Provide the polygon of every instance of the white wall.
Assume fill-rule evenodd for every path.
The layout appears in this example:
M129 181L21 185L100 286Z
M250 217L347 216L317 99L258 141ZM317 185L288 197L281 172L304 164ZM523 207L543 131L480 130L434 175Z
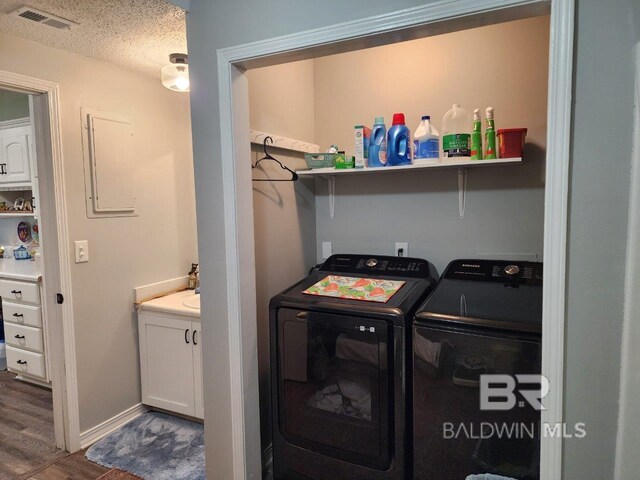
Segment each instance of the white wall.
M549 16L544 16L441 35L408 42L315 59L316 142L324 149L333 143L353 154L353 126L359 124L372 125L375 116L383 115L388 128L394 112L404 112L409 129L414 132L422 115L431 115L434 126L442 133L442 116L457 102L470 112L480 107L483 119L486 106L495 106L496 128L528 127L524 165L469 170L465 217L461 221L458 211L458 178L456 170L432 171L336 178L335 218L330 219L327 183L322 179L318 184L317 211L317 251L320 259L322 241L331 241L335 252L393 254L395 242L409 242L409 255L429 259L441 273L449 261L458 258L492 257L497 258L533 259L543 257L544 171L546 139Z
M576 14L576 44L574 54L574 79L570 179L567 282L567 313L565 359L565 400L566 422L571 425L580 422L586 422L587 436L583 439L565 440L563 480L575 480L587 478L613 478L618 412L625 277L632 140L634 85L634 47L636 43L633 6L637 0L620 0L605 2L594 0L578 0ZM593 121L603 119L596 135Z
M588 422L588 439L565 442L565 463L563 480L612 477L617 415L616 399L618 395L625 255L631 143L630 130L632 112L634 27L630 0L603 2L596 0L577 0L573 127L569 230L566 378L566 413L569 421ZM248 0L244 2L193 0L188 17L188 36L190 55L190 70L194 84L191 96L201 261L203 265L203 313L211 312L211 318L204 321L205 341L205 373L210 380L205 393L206 409L217 413L206 417L207 479L233 479L233 459L231 445L231 407L229 365L227 283L224 254L225 246L217 66L216 49L223 48L429 3L421 0L335 0L293 3L287 0L273 0L266 9L262 1ZM602 141L615 137L615 142Z
M299 181L295 182L254 182L253 191L257 311L258 357L259 364L261 437L263 449L270 443L271 422L270 418L269 351L269 328L268 307L270 298L305 276L315 261L315 197L312 183ZM251 128L273 134L312 142L314 135L313 94L314 63L310 60L249 71L250 120ZM269 149L270 153L291 169L303 168L305 164L303 154L277 149ZM254 178L283 178L290 175L274 162L264 161L253 172ZM253 145L251 162L255 162L264 156L262 146Z
M164 89L158 79L146 77L122 68L13 37L0 35L0 69L55 82L60 85L62 140L70 237L70 241L84 239L89 240L90 262L71 266L73 294L81 431L85 431L141 401L138 357L136 317L133 306L133 287L183 275L196 257L193 173L188 96ZM102 219L88 219L85 208L80 107L90 107L129 116L133 119L139 183L137 217ZM75 258L69 244L70 257Z
M631 198L629 214L629 234L627 248L627 273L625 293L625 319L623 331L623 341L620 402L616 458L616 480L623 480L634 477L640 470L640 457L637 453L637 447L640 442L640 405L638 401L640 397L640 351L637 347L640 342L640 323L637 313L640 306L640 254L640 62L640 42L636 48L636 74L634 142L633 153Z

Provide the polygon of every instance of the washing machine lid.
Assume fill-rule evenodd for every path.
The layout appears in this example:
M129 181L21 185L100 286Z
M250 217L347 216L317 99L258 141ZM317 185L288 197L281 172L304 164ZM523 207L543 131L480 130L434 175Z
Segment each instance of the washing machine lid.
M448 265L437 287L416 313L416 321L433 321L522 332L540 333L542 328L542 263L528 262L481 260L455 260Z
M433 265L425 260L406 257L398 257L355 255L333 255L319 269L313 272L306 278L271 299L271 309L283 307L323 311L333 313L375 317L388 319L396 324L402 324L413 315L418 305L434 287L437 281L437 273ZM371 279L399 280L404 282L403 286L385 303L312 295L302 293L329 275L340 275Z

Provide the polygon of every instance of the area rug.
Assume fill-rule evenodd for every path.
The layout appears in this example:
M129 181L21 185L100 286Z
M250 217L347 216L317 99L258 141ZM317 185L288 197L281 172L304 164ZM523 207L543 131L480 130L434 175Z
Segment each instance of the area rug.
M138 417L102 439L88 449L86 458L105 467L121 469L139 476L147 480L205 480L204 429L202 424L156 412L149 412Z
M139 477L128 472L119 469L113 468L107 472L96 479L97 480L140 480L141 477Z

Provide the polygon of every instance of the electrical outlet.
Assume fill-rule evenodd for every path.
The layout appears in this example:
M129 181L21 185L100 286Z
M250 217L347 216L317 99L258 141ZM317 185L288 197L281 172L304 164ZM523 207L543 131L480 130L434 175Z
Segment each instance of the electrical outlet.
M332 255L332 243L330 242L322 242L322 257L324 261Z
M84 240L80 241L74 241L75 251L75 263L83 263L89 261L89 255L88 240Z
M405 257L409 256L408 249L408 243L406 242L396 242L395 245L394 255L397 256L401 257Z

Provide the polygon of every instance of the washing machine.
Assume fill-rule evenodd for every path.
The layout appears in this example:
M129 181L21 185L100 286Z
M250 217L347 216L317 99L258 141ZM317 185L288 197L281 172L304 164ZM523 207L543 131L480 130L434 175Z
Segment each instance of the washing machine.
M333 255L306 278L274 297L270 303L271 383L274 479L339 480L406 480L411 464L408 454L410 431L407 391L410 359L409 331L415 311L437 282L437 272L430 262L416 258L361 255Z
M543 267L541 263L529 262L477 260L455 260L448 265L432 295L418 308L413 325L413 459L415 480L461 480L470 475L488 473L521 480L539 480L540 399L545 388L540 377L541 367L542 293Z

